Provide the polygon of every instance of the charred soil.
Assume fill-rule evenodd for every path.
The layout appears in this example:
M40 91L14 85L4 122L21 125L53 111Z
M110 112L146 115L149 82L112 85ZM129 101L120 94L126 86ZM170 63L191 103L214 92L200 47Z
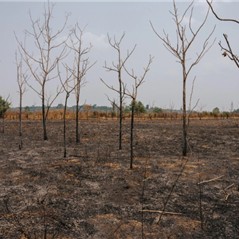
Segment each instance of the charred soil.
M145 120L136 121L135 136L135 154L133 171L129 169L130 163L129 127L130 123L127 119L123 126L123 149L118 151L118 122L114 120L103 120L97 119L80 121L80 144L75 144L74 121L67 122L67 157L63 158L63 126L61 121L49 121L47 126L49 141L42 141L42 130L40 121L23 121L23 148L19 151L18 121L5 121L5 133L0 133L0 238L7 239L40 238L83 239L87 238L98 239L143 238L147 239L170 238L239 238L239 128L237 123L234 119L222 120L191 120L189 131L189 153L187 157L181 157L181 147L182 125L180 120Z

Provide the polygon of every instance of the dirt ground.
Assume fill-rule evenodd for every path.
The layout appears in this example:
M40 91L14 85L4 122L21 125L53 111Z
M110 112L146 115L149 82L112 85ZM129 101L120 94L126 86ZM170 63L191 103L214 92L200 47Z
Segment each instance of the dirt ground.
M180 120L142 120L136 122L134 169L130 171L129 121L124 121L123 144L123 149L118 151L118 124L116 120L94 120L80 121L81 133L81 141L79 145L74 142L74 121L68 122L67 137L67 157L63 159L63 126L61 121L48 121L48 141L42 141L42 130L40 121L23 121L23 149L19 150L18 121L6 121L5 126L5 133L0 133L0 239L7 239L38 239L42 238L81 239L89 238L96 239L126 239L203 238L239 238L239 131L238 122L232 119L224 120L194 120L190 121L189 136L190 153L187 157L181 158L181 139L182 133Z

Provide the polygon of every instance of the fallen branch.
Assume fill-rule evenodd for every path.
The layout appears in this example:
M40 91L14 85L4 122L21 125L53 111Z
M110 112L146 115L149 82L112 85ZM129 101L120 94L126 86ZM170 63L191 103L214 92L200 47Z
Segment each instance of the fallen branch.
M225 188L224 191L229 189L233 187L234 185L234 183L232 183L232 184Z
M225 200L226 202L231 194L226 194L225 197L224 201Z
M174 215L182 215L182 213L170 212L159 210L150 210L144 209L146 210L139 210L142 212L157 213L163 214Z
M229 197L230 195L231 197L231 193L228 193L225 191L231 189L234 185L234 183L233 183L227 187L224 189L223 189L225 196L225 201L227 201Z
M211 182L215 181L222 178L223 177L225 176L223 175L212 179L199 182L198 185L199 185Z

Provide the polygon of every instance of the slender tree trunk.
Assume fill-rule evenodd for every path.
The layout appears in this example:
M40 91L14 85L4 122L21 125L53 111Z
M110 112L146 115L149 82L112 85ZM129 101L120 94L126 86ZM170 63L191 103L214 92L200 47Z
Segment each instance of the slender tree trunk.
M77 94L76 107L76 115L75 119L76 121L76 143L79 143L80 142L79 133L79 97Z
M19 111L19 136L20 140L19 145L19 150L21 150L23 145L22 140L22 95L23 93L20 88L20 96Z
M81 71L80 67L81 63L81 56L82 58L81 49L81 38L80 36L79 42L79 47L77 53L78 53L77 60L77 77L76 98L76 143L78 143L80 142L79 133L79 106L80 94L81 80L82 80L80 71ZM81 36L83 35L79 35Z
M123 119L122 104L122 98L120 101L120 108L119 123L119 150L122 150L122 125Z
M185 65L183 68L183 140L182 155L185 156L187 155L187 117L186 100L186 76Z
M48 140L46 126L46 122L45 111L45 107L46 106L42 105L42 116L43 130L43 138L44 140Z
M123 113L123 100L122 87L121 72L120 70L118 74L119 80L119 89L120 99L119 112L120 110L119 114L120 112L119 119L119 150L123 149L122 148L122 129Z
M46 123L46 117L45 102L45 91L44 93L45 89L45 84L43 84L42 87L42 116L43 132L43 138L44 140L48 140L47 134Z
M134 122L135 106L135 99L132 100L131 116L131 127L130 142L130 169L133 169L133 165L134 153L134 147L133 149L134 141Z
M64 126L63 129L63 134L64 150L64 158L66 158L66 116L67 106L67 102L69 97L69 93L66 94L65 103L63 117Z

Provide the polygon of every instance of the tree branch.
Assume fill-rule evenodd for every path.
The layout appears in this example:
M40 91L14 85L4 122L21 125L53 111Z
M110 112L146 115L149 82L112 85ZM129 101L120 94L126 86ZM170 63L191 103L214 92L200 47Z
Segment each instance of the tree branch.
M212 6L212 1L210 4L209 0L206 0L212 12L217 19L221 21L232 22L237 23L235 24L239 24L239 21L234 19L227 18L223 18L219 17L215 11L214 10Z

